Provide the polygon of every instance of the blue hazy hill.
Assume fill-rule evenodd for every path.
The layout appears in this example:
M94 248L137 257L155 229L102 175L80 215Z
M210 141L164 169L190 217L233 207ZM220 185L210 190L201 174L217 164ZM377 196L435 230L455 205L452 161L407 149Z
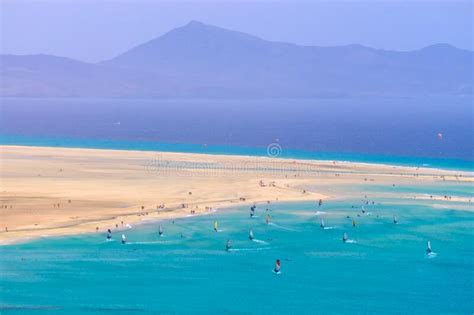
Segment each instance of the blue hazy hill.
M437 44L419 50L406 52L381 50L357 45L330 47L302 46L285 43L267 41L254 36L193 21L182 27L177 28L157 38L129 50L112 59L96 64L90 64L52 56L2 56L0 65L2 76L0 95L6 96L141 97L321 97L447 95L471 95L473 87L473 52L456 48L445 44Z

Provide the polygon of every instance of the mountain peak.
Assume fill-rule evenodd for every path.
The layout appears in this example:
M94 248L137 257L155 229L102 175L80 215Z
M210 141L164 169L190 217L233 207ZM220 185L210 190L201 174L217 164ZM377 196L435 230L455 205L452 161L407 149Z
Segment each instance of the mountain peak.
M219 30L225 30L221 28L213 25L204 23L200 21L194 20L192 20L188 22L188 23L169 32L167 33L172 33L175 31L201 31L206 32L204 31ZM232 31L226 30L227 31L231 32Z
M180 84L178 90L186 90L189 95L245 95L282 96L347 95L416 95L426 93L469 94L472 86L472 52L465 52L444 44L430 46L421 51L401 52L378 50L356 44L344 46L324 47L304 46L268 41L246 33L231 30L194 20L183 25L103 63L112 68L126 69L132 73L144 73L152 78L156 75L172 79Z
M186 26L192 26L194 27L199 26L203 26L207 24L204 23L196 20L192 20L185 25Z

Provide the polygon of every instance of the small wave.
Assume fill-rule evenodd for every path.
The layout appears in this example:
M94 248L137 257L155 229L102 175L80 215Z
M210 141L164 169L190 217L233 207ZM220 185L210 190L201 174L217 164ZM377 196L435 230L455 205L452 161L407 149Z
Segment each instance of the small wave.
M146 241L142 242L126 242L125 245L134 245L151 244L156 244L163 243L163 241Z
M260 244L268 244L268 242L261 240L257 239L253 239L252 241Z
M322 215L327 213L323 211L322 211L316 211L316 214L317 216Z
M101 244L113 242L115 242L115 239L107 239L103 241L102 240Z
M54 306L50 306L32 305L0 305L0 310L25 310L58 310L59 308L60 307Z
M327 226L329 227L325 227L322 229L327 230L331 230L337 228L334 226Z
M242 251L255 251L268 250L272 248L270 247L261 247L257 248L230 248L229 251L237 251L235 252Z
M437 253L433 252L431 252L431 253L426 255L428 259L431 259L437 257Z
M297 231L294 229L290 228L276 224L272 222L268 223L268 225L270 225L280 229L282 229L290 231Z
M357 243L355 240L349 239L344 243L349 243L354 244L352 243Z

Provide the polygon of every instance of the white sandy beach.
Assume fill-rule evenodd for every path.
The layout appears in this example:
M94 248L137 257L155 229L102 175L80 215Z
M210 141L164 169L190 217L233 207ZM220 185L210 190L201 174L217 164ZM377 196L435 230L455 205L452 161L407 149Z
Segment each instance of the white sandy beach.
M380 185L421 184L458 181L473 183L472 174L445 170L347 162L297 160L256 157L134 151L12 146L1 146L1 183L0 204L1 218L0 243L5 244L35 237L94 232L104 232L109 228L122 227L128 224L134 225L145 220L156 220L190 215L192 210L197 215L234 205L256 203L264 207L268 202L310 200L316 203L320 198L327 202L330 198L347 197L344 193L331 188L342 185L355 185L368 182ZM456 197L448 200L443 196L427 196L419 195L420 199L430 198L440 201L471 201Z

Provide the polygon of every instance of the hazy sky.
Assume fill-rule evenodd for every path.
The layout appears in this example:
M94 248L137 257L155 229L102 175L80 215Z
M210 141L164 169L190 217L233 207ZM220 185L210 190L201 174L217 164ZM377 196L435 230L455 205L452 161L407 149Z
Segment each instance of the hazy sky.
M43 53L69 57L85 61L98 61L111 58L132 47L161 35L171 29L185 24L191 20L195 20L253 34L266 39L309 45L341 45L357 43L377 48L404 50L416 49L435 43L448 43L458 47L473 50L473 0L426 0L418 1L396 0L359 0L298 2L290 0L282 1L225 1L205 2L201 1L103 0L1 0L1 53L26 54Z

